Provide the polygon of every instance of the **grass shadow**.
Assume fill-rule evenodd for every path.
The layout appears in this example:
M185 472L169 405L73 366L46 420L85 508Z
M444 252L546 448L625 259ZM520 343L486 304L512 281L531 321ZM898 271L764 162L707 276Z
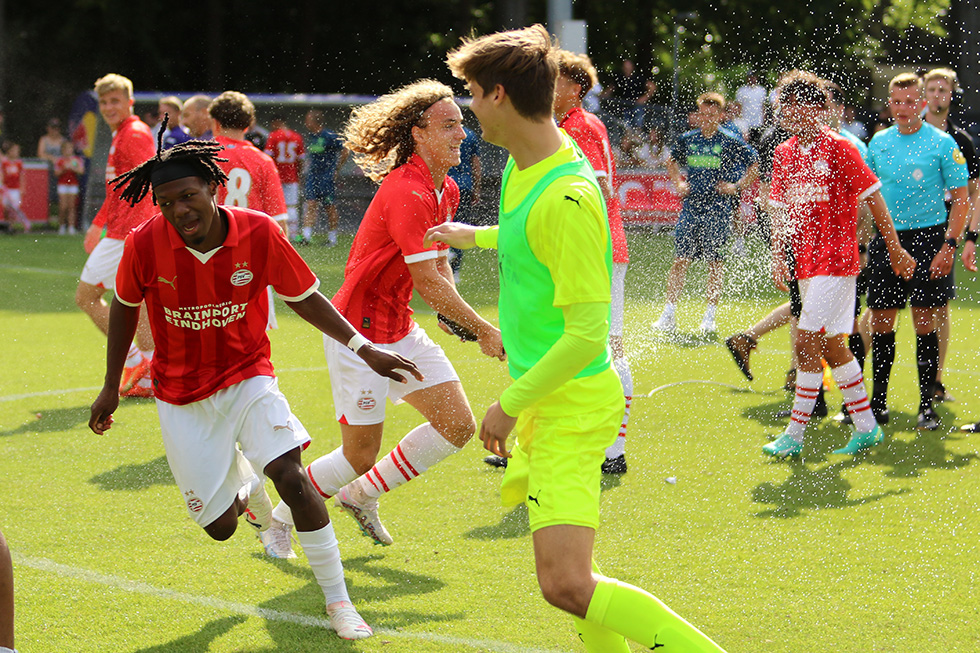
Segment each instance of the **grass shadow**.
M215 640L224 635L233 628L244 622L248 618L243 615L236 615L215 620L206 624L195 633L187 635L160 645L139 649L133 653L173 653L177 651L206 651L210 649L210 644Z
M946 440L957 441L964 439L962 435L940 431L916 431L915 437L910 441L887 438L884 446L877 447L869 453L866 459L866 463L887 468L884 475L890 478L919 478L925 471L953 471L963 469L978 459L977 453L959 454L952 454L945 447Z
M137 464L125 464L113 469L99 474L89 479L89 483L96 484L102 491L137 491L146 489L155 485L176 485L174 480L165 455L151 461Z
M516 506L508 513L503 516L498 524L477 527L465 533L465 538L484 540L511 539L528 536L530 532L527 507L523 503Z
M80 406L78 407L56 408L46 407L30 411L28 421L17 427L4 431L0 431L0 437L24 434L47 433L65 431L69 430L81 424L87 424L90 416L90 406Z
M844 509L871 503L888 497L909 493L911 489L890 490L857 498L850 498L851 484L841 476L842 472L864 463L860 456L850 460L824 466L814 465L809 467L805 459L791 459L788 463L792 470L791 476L781 484L763 483L752 490L753 502L773 506L754 515L758 518L790 518L802 516L807 510Z

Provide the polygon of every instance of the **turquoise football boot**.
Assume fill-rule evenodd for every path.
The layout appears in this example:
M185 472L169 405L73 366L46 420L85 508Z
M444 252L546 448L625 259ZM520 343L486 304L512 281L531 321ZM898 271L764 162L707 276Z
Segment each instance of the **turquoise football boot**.
M838 454L853 455L880 444L883 440L883 433L880 426L876 425L872 431L868 432L860 432L854 431L849 441L843 448L833 451L834 454Z
M790 456L798 456L801 452L803 448L803 443L797 441L790 436L784 433L779 438L763 447L763 452L771 456L779 458L784 458Z

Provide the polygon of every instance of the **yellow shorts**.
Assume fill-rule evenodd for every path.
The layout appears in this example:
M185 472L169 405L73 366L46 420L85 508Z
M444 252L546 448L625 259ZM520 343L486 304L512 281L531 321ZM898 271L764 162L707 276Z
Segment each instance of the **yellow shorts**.
M595 410L584 414L556 417L542 417L526 411L520 415L515 428L516 440L501 486L502 503L507 507L524 502L528 505L531 532L553 525L577 525L597 529L599 522L600 479L605 450L617 437L624 409L624 400L621 395Z

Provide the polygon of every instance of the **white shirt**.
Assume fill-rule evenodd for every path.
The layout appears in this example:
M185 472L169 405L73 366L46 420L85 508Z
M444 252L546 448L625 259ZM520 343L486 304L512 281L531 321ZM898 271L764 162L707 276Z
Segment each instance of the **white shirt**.
M742 106L742 116L747 122L750 128L762 125L764 118L764 107L767 96L767 90L762 86L757 84L755 85L746 85L739 88L736 93L736 99Z

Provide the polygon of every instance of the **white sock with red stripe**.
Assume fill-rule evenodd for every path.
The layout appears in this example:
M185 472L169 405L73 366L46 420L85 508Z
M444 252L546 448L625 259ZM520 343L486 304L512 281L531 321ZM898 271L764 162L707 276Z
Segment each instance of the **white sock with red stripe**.
M314 461L305 469L314 487L324 500L328 499L335 495L341 488L357 478L356 472L347 460L343 453L342 446ZM274 509L272 514L275 519L286 524L293 525L293 520L290 509L285 503L281 501Z
M392 451L376 463L373 468L358 479L356 483L366 496L376 498L423 474L428 468L460 450L441 435L428 423L424 423L408 433Z
M628 361L625 357L613 359L613 366L620 378L624 393L625 401L625 409L618 437L615 442L606 449L605 455L606 459L614 459L625 453L625 440L630 413L632 400L633 385L630 367Z
M857 432L864 433L874 430L876 423L872 412L864 383L863 373L856 360L853 359L847 363L831 370L834 380L842 394L845 405Z
M784 432L798 442L802 442L805 430L818 397L823 378L823 372L806 372L798 371L796 379L796 393L789 424Z
M135 343L131 343L125 363L125 367L133 367L140 363L143 358L143 355Z

